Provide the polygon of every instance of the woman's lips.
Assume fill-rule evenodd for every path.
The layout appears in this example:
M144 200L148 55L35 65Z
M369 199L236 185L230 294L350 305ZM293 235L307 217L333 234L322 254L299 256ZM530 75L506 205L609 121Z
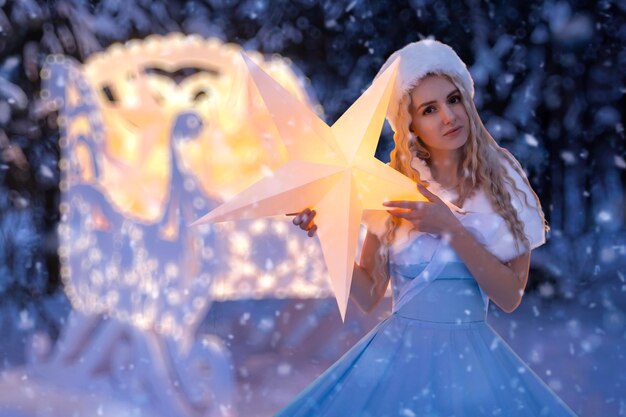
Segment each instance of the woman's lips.
M462 127L463 126L460 126L450 130L443 135L445 136L454 135L460 131Z

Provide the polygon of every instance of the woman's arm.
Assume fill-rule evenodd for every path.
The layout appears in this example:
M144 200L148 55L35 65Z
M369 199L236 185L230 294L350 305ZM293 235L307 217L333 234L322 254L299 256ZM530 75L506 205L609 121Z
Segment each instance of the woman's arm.
M377 236L368 231L362 249L361 254L360 265L355 262L353 272L350 296L363 312L370 313L377 306L384 296L389 282L389 275L387 267L378 268L379 258L377 254L380 248L381 244ZM377 284L375 284L374 276L377 273L381 274Z
M480 286L494 303L507 313L511 313L520 305L528 277L530 261L530 252L525 253L504 264L483 246L459 221L458 225L450 230L449 243L475 278Z
M385 203L386 206L403 209L390 211L391 214L409 220L418 230L438 234L447 240L489 298L503 310L509 313L515 310L520 304L527 281L530 261L530 251L506 263L502 263L497 257L490 252L468 231L463 226L441 199L423 186L418 185L419 192L430 200L427 202L395 201Z

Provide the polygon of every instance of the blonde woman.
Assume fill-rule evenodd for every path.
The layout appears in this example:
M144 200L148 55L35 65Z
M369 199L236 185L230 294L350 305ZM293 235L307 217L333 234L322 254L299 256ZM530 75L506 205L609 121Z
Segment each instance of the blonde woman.
M391 282L393 298L392 314L378 325L286 407L278 416L451 416L462 417L491 416L576 416L510 348L485 321L489 299L506 312L513 312L520 304L528 278L531 250L544 243L547 228L540 203L517 160L495 142L483 125L473 102L473 81L465 65L451 47L433 40L423 40L406 46L390 56L381 72L399 56L401 63L386 118L394 131L395 147L390 156L390 166L416 181L418 190L429 202L392 201L387 203L388 213L368 214L364 219L368 229L360 261L355 266L350 296L362 310L369 312L379 303ZM308 208L294 218L294 222L313 236L315 211Z

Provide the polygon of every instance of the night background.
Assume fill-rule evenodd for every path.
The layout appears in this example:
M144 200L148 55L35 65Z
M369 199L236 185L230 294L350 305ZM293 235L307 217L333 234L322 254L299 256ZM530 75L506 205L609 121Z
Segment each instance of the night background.
M520 309L508 315L492 304L488 321L545 382L580 416L626 416L626 199L626 144L623 122L626 106L626 1L508 1L266 1L157 1L141 0L79 1L0 0L0 327L2 333L0 370L5 373L24 365L34 334L47 334L52 344L59 337L71 308L61 281L56 228L60 220L60 159L58 115L42 102L40 72L48 54L63 54L81 61L117 42L176 32L231 42L269 56L276 53L292 61L294 71L307 80L307 94L320 105L325 122L332 123L365 91L388 56L405 44L428 37L450 44L467 64L475 83L475 101L483 122L494 138L520 161L540 199L551 230L544 245L533 251L528 287ZM214 302L200 329L221 337L238 364L236 372L242 415L272 415L364 334L390 308L387 302L367 318L351 303L346 324L341 324L331 299L305 299L295 303L279 300ZM280 332L280 324L264 320L276 310L315 314L315 320L308 320L309 333L322 326L336 343L330 348L319 341L298 352L283 350L262 333ZM386 124L376 156L387 163L392 145L392 132ZM300 361L300 365L285 365L284 354ZM31 415L8 411L10 416Z

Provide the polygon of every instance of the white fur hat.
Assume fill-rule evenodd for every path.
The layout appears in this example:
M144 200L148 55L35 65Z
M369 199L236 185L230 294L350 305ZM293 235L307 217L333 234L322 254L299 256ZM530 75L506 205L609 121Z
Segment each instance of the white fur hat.
M401 60L387 111L387 119L394 131L396 130L399 103L403 95L411 91L424 76L430 73L456 75L462 82L462 87L471 98L474 96L474 87L473 80L465 64L451 47L438 41L429 39L411 43L391 55L379 71L376 78L400 56Z

